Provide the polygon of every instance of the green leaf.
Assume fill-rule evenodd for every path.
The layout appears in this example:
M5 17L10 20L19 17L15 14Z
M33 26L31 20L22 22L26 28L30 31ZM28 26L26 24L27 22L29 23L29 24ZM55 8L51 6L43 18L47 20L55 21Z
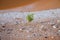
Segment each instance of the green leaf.
M34 14L28 14L26 18L30 23L34 18Z

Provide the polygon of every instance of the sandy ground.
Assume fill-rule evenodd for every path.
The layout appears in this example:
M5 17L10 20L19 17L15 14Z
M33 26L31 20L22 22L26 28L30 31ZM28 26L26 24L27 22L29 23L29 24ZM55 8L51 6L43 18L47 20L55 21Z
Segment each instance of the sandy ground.
M52 21L50 20L42 22L37 21L39 22L32 22L22 23L18 24L20 23L15 24L11 23L7 23L3 25L0 24L0 40L60 40L60 22L57 22L57 20L54 20L52 25L50 22ZM54 25L54 23L55 23L55 24Z

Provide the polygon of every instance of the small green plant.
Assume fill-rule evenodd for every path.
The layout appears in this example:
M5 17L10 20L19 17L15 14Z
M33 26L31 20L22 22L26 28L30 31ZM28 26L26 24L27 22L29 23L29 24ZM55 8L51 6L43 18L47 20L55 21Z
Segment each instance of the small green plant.
M30 23L34 18L34 14L28 14L26 18Z

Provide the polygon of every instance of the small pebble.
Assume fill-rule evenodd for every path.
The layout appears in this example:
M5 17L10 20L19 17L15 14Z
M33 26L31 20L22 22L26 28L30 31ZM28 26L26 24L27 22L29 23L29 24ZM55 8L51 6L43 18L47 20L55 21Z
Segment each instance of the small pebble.
M42 36L37 33L33 33L33 37L37 37Z
M53 39L55 37L52 36L51 38Z
M41 28L45 27L43 26L45 25L41 25Z
M60 30L57 31L60 32Z
M25 27L23 27L22 30L25 30Z
M58 24L60 21L60 20L57 20Z
M51 24L51 26L54 26L56 24Z
M16 25L19 24L18 20L17 22L16 20Z
M41 28L38 30L42 30L42 27L43 29L44 25L42 25L38 28Z
M5 28L5 26L1 26L4 28Z
M45 38L47 38L46 36Z
M20 31L22 30L21 28Z
M3 29L0 29L0 32L5 31L4 27Z
M12 33L10 32L6 33L8 34Z
M56 34L59 36L59 33Z
M11 33L13 29L8 29L7 32L7 34L10 34Z
M53 27L54 28L56 28L55 24Z
M32 34L35 36L36 36L36 34Z
M14 29L9 29L6 31L12 31Z
M28 30L24 30L28 33L30 32Z

